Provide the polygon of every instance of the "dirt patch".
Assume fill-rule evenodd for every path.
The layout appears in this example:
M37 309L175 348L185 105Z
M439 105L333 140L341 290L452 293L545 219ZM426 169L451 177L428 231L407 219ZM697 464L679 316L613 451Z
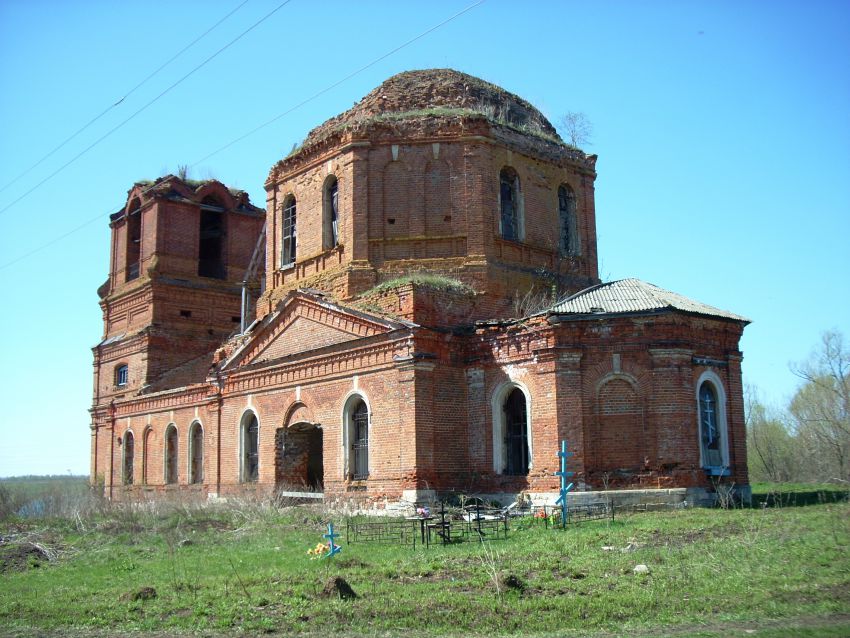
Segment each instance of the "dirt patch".
M342 600L352 600L357 598L357 595L344 578L336 576L330 579L326 584L322 591L322 597L337 597Z
M146 586L139 589L127 592L119 597L122 602L131 602L149 600L158 597L155 588Z
M23 543L0 548L0 573L23 571L30 569L38 568L52 560L47 549L32 543Z

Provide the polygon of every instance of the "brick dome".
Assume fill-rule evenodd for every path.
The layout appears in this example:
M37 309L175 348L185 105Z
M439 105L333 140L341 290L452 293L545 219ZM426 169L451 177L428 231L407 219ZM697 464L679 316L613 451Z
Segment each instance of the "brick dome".
M465 116L482 117L496 124L561 141L555 128L539 110L522 98L482 79L450 69L428 69L403 72L388 79L358 102L354 107L331 119L310 132L303 146L308 147L340 129L381 121L397 121L432 116Z

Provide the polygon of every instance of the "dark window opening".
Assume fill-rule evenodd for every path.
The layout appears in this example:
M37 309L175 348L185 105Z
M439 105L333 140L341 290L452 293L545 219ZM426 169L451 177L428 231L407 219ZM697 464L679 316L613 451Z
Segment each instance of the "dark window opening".
M124 436L123 447L123 481L125 485L132 485L134 480L134 437L132 433L128 431Z
M203 460L203 431L199 423L195 423L192 428L190 439L190 444L191 448L190 455L190 482L193 484L199 484L203 482L204 475Z
M296 226L296 202L295 198L290 196L285 202L283 212L281 265L283 268L296 262L297 239Z
M528 475L529 465L528 431L526 403L525 396L521 390L515 388L507 398L504 405L505 431L505 475Z
M500 208L501 234L504 239L514 241L520 241L519 206L519 178L515 171L505 167L500 174Z
M352 436L352 478L356 480L368 478L369 473L368 464L368 409L364 401L359 401L351 414Z
M330 177L325 187L324 200L323 239L323 248L327 250L336 246L339 242L339 234L338 223L339 213L338 190L338 182L335 177Z
M192 316L192 312L188 310L180 310L180 316L184 318L189 318Z
M141 205L139 200L133 200L130 205L130 211L127 217L127 235L126 258L126 281L130 281L139 277L140 271L141 247Z
M170 426L166 432L165 469L165 480L166 484L172 484L177 483L178 477L178 459L177 455L178 447L178 440L176 427Z
M199 238L199 250L198 275L204 277L224 279L226 275L223 257L224 237L224 209L214 197L206 197L202 203L201 208Z
M127 385L128 381L128 365L120 365L116 368L115 375L115 385L120 387Z
M243 434L244 438L243 479L246 482L256 482L258 479L258 439L259 427L256 415L251 414L244 426L244 430Z
M558 204L560 229L559 240L559 249L562 255L576 254L576 241L574 228L576 213L576 203L574 194L571 188L565 185L561 185L558 190Z

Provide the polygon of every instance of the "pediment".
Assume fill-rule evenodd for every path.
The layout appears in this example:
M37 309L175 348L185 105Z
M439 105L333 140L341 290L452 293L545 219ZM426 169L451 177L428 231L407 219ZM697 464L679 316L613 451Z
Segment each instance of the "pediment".
M267 321L256 329L255 334L231 359L224 367L232 368L273 361L308 353L335 345L387 333L405 325L341 307L311 296L296 294L284 301Z

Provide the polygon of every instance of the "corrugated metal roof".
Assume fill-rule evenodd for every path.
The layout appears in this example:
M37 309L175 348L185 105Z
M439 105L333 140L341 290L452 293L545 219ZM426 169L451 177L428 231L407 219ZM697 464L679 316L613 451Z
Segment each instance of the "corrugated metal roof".
M686 297L635 278L629 278L601 284L583 290L557 303L548 310L547 314L618 314L672 309L709 316L735 320L750 323L747 318L690 299Z

